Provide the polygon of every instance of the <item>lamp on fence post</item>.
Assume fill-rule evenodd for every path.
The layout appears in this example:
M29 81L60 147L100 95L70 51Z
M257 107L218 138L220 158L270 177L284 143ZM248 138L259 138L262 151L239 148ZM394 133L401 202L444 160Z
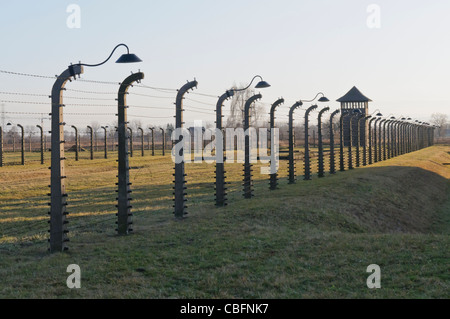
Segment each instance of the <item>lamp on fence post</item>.
M124 44L119 44L113 50L108 58L103 62L95 65L78 63L74 65L70 65L61 75L57 77L52 89L52 114L51 145L51 176L50 231L50 252L53 253L67 250L66 243L68 241L67 234L68 234L66 217L68 213L66 211L68 195L66 191L65 179L64 148L64 138L63 103L63 94L66 83L72 78L76 79L77 74L79 77L84 71L84 67L96 67L104 64L110 60L116 49L122 46L127 47L127 54L122 55L115 63L133 63L142 61L135 55L130 53L128 47Z
M39 125L36 125L37 129L38 127L40 131L40 147L41 165L45 164L44 163L44 140L43 127Z
M245 104L244 109L244 117L243 130L249 134L245 134L245 154L244 173L243 177L244 183L244 198L249 199L253 198L252 179L252 165L250 159L250 130L249 132L250 124L250 109L253 103L262 98L262 94L256 94L248 99ZM238 89L232 89L233 93L245 91L251 87L255 79L259 78L260 80L254 88L259 89L269 88L271 85L265 81L260 75L255 75L246 88Z
M21 130L21 165L25 165L25 150L24 131L24 127L22 125L18 124L17 125ZM7 126L11 126L13 125L11 122L7 124Z
M318 105L312 105L305 113L305 141L304 168L304 180L308 181L311 180L310 154L309 149L309 114L314 110L318 108ZM308 101L302 100L302 102L312 102L316 100L321 94L322 97L317 101L320 102L329 102L329 99L322 93L318 93L314 99Z
M152 152L152 156L155 156L155 151L154 136L154 132L155 128L153 127L149 128L149 131L150 129L152 135L151 136L151 140L152 146L151 148Z
M290 108L289 117L289 184L294 184L296 181L295 169L294 144L294 121L293 116L296 109L302 106L304 102L314 102L319 96L323 96L319 100L319 102L327 102L329 101L324 94L320 92L313 99L309 100L301 100L297 102ZM316 105L308 110L305 115L306 119L305 120L305 162L307 157L308 166L305 164L305 179L307 175L307 166L309 169L309 179L311 178L310 174L309 157L308 128L309 129L308 123L308 119L309 113L318 106Z
M141 155L143 158L145 154L144 153L144 131L143 129L139 127L138 129L141 133Z
M107 130L108 126L101 126L101 127L104 131L104 158L107 159L108 157L107 140Z

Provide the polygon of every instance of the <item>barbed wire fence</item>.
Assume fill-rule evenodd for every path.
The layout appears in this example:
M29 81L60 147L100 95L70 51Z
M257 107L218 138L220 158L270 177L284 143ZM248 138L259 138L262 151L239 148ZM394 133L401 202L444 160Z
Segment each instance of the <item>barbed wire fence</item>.
M99 120L110 126L110 130L114 130L114 125L117 107L117 94L112 87L119 88L120 82L83 79L78 79L72 83L78 83L76 87L64 89L68 95L64 97L66 112L64 112L66 124L79 126L80 131L84 131L90 122ZM33 137L31 128L48 119L51 115L48 111L50 104L49 95L39 92L16 92L3 89L0 93L0 104L13 106L14 110L2 111L2 131L6 130L5 125L6 119L11 127L8 133L3 135L6 147L2 150L9 155L2 162L3 166L8 165L7 160L13 164L17 164L15 156L16 151L15 143L19 138L14 129L20 121L28 124L29 143L31 152L36 152L37 147L33 147ZM128 92L129 96L141 103L131 103L127 105L131 112L128 116L131 120L140 121L145 120L145 125L140 124L146 132L154 121L161 122L165 120L171 125L175 116L175 108L173 103L179 89L149 86L142 84L134 84L132 92ZM15 238L17 242L30 241L36 241L42 243L42 238L47 235L47 218L34 214L23 218L18 218L3 222L0 219L0 240L7 242L15 242L7 238ZM196 115L208 115L212 118L215 114L215 106L218 96L201 92L190 92L188 97L184 98L187 104L183 105L183 111L194 120ZM76 213L70 220L74 222L70 231L79 232L88 232L94 229L98 232L98 226L112 225L116 217L113 213L87 215L80 212L78 217ZM0 76L15 77L25 77L35 81L55 80L59 77L0 70ZM132 167L132 181L136 181L150 172L155 173L166 173L166 169L158 171L151 167ZM241 190L240 181L235 181L228 188L228 193L238 194ZM105 162L99 161L95 162L87 161L77 165L89 167L103 166ZM21 174L37 172L43 169L38 164L27 170L20 169ZM203 199L214 197L207 193L196 192L196 196ZM26 163L35 164L40 160L33 157L27 159ZM320 154L312 153L307 159L317 160ZM139 216L147 211L138 209L134 214ZM415 139L425 139L422 131ZM33 111L23 110L26 106L33 106ZM265 181L258 181L254 183L261 186ZM430 144L423 140L421 146L425 146ZM162 189L169 191L172 187L168 186ZM111 202L114 202L114 194L111 194ZM112 166L116 165L113 160L109 160ZM70 132L66 131L67 137L71 136ZM40 198L38 202L44 202L44 198ZM78 205L79 210L83 210L82 205ZM282 118L285 113L277 116ZM170 206L170 199L166 202ZM39 208L46 204L39 204ZM115 137L113 144L117 143Z

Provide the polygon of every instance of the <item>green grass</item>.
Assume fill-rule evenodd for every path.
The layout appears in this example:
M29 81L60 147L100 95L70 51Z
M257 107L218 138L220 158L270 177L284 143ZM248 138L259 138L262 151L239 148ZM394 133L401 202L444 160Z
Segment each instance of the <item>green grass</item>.
M172 215L172 180L173 164L169 157L136 156L131 159L133 190L134 235L119 238L115 233L116 162L114 154L108 159L87 160L74 162L70 153L67 167L70 220L70 251L63 254L47 254L47 236L49 170L33 161L24 167L15 165L0 167L0 297L5 298L450 298L449 262L450 198L450 168L441 164L450 162L449 147L437 146L370 166L307 182L300 175L296 185L287 185L287 163L281 163L280 189L269 193L267 176L261 176L255 166L255 199L243 200L241 189L242 164L225 165L230 184L229 207L217 209L214 205L214 165L188 164L187 169L189 218L177 222ZM371 264L379 264L382 270L382 290L368 290L366 267ZM66 286L68 264L79 264L82 271L82 289L70 290ZM297 163L297 175L303 166L300 159ZM312 164L314 174L317 164L314 160Z

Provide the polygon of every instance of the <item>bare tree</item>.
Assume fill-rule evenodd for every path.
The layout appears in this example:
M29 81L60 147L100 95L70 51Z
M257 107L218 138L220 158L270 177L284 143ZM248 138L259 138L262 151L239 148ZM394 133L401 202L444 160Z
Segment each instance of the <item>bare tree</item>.
M255 90L249 89L248 90L240 91L236 92L232 99L231 104L231 108L229 117L227 119L226 126L230 128L242 127L243 125L244 109L246 101L255 94ZM254 107L251 108L250 113L251 122L250 125L254 127L258 127L260 125L264 125L263 121L265 110L263 105L257 102L256 101ZM235 86L234 89L238 89Z
M30 152L32 152L32 144L33 134L34 136L36 132L34 132L34 126L28 125L25 128L25 132L28 132L29 151Z
M448 124L448 115L441 113L433 113L431 117L431 123L439 127L437 130L438 134L438 137L444 137L447 124Z
M99 130L101 127L101 125L96 121L93 122L92 121L90 126L92 127L93 131L94 145L95 151L98 151L98 138L97 140L98 135L97 135Z
M141 120L137 120L135 119L131 121L130 126L132 128L133 132L137 132L140 127L143 128L145 127L142 126L142 122Z

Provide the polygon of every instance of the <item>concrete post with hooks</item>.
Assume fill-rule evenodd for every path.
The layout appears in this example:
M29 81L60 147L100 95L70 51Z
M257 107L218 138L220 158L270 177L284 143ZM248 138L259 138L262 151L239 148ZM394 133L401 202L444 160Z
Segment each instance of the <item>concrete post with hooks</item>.
M400 135L399 130L400 132L399 126L400 128L400 123L401 122L397 121L395 123L395 133L394 131L395 137L394 154L395 157L398 157L400 154L399 148L400 142Z
M333 112L330 117L330 174L336 174L336 170L335 153L335 142L333 125L333 121L336 115L340 113L340 110L337 110Z
M141 133L141 155L143 158L145 154L144 147L144 130L142 128L138 128L138 129Z
M78 161L79 161L79 136L77 127L73 126L71 126L75 131L75 160Z
M374 158L373 162L376 163L378 162L378 124L381 119L379 118L377 118L374 123L373 133L374 141Z
M318 177L320 178L325 177L324 160L324 149L323 144L322 123L322 117L324 113L329 111L331 109L328 107L326 107L319 112L318 119L318 150L319 154L318 161Z
M50 195L51 199L50 208L50 240L50 253L61 252L67 250L68 234L66 217L68 214L66 210L68 196L65 183L66 175L65 169L64 136L63 110L64 106L63 101L63 94L66 83L70 80L72 76L81 75L84 69L78 65L74 65L62 73L56 80L53 86L51 98L52 102L52 107L51 120L52 124L51 135L51 183L50 187L51 191Z
M392 145L391 140L391 128L392 120L388 120L387 122L386 120L386 135L387 139L386 144L386 160L392 159L391 158L391 149Z
M382 149L383 145L382 141L382 137L383 129L382 131L383 123L387 120L382 119L381 121L380 119L379 126L378 139L379 143L378 156L378 161L382 162L380 161L384 160L382 158Z
M155 150L154 135L154 130L156 129L152 128L149 128L149 129L151 132L151 144L152 156L155 156Z
M298 101L290 108L289 117L289 184L294 184L296 181L295 163L294 150L294 114L295 110L302 106L302 102Z
M117 204L118 214L117 229L116 229L119 235L127 235L133 231L132 226L132 215L131 211L132 207L131 202L132 201L131 194L132 193L129 172L129 163L128 140L130 137L127 133L128 129L127 104L127 97L129 88L133 85L134 82L138 82L144 79L144 73L140 72L131 75L124 80L121 85L118 92L118 143L118 191Z
M343 172L345 171L344 152L344 119L347 115L347 113L341 112L340 121L340 171Z
M275 114L277 107L278 107L284 103L284 99L280 98L272 104L270 114L270 133L272 137L273 135L272 133L275 128L275 118L276 120ZM278 173L276 172L277 173L270 174L270 178L269 187L270 190L276 190L278 187ZM276 160L272 157L275 156L275 152L271 149L271 163Z
M361 121L365 121L365 117L362 113L358 120L358 127L356 132L357 136L356 141L357 141L356 146L356 166L358 169L361 165L361 155L360 151L361 143ZM363 149L365 147L366 143L366 141L364 141ZM366 127L364 122L364 128Z
M21 129L21 165L25 165L25 136L24 127L22 125L18 124L17 126Z
M307 110L305 114L305 144L304 165L304 180L308 181L311 180L311 171L310 158L309 137L309 116L311 112L318 108L318 105L314 105L307 109Z
M350 114L349 127L349 135L348 154L348 168L349 170L353 170L354 169L353 162L353 145L354 137L353 139L354 134L354 130L353 121L358 115L359 114L352 114L351 116Z
M373 135L372 122L376 121L378 119L376 118L371 118L369 122L369 128L368 126L369 134L369 150L368 155L369 159L368 164L371 165L373 164Z
M388 120L384 120L383 125L383 157L382 155L383 161L385 161L387 160L387 125L389 121Z
M129 154L131 158L132 158L134 154L133 151L133 132L132 128L128 127L127 128L127 129L129 133Z
M3 129L4 128L0 127L0 167L3 167L4 163L3 150Z
M94 136L93 132L93 128L91 126L87 126L88 130L89 128L90 136L90 159L93 160L94 160L94 147L93 134Z
M107 139L107 127L102 127L102 128L104 131L104 158L107 159L108 157Z
M215 205L218 207L222 207L227 205L227 192L226 173L224 165L225 160L224 155L224 149L223 138L222 141L216 144L216 160L215 183L215 193L216 201ZM216 132L223 132L223 105L225 101L234 96L234 91L230 90L220 96L218 101L216 105Z
M254 196L253 192L252 169L253 165L251 164L250 157L250 109L254 102L262 98L262 94L256 94L248 99L245 104L244 111L244 127L245 137L245 153L244 174L244 178L243 182L244 194L243 194L245 199L250 199Z
M44 165L44 140L43 127L39 125L35 126L40 129L40 155L41 165Z
M186 210L187 208L186 204L187 200L185 197L188 193L185 193L187 189L186 184L185 164L184 157L184 148L181 148L180 152L175 156L180 156L182 160L175 163L174 186L174 214L176 219L182 219L188 214ZM175 106L176 107L175 124L175 129L183 129L184 125L183 112L183 105L184 95L195 88L197 88L198 83L196 80L189 82L180 88L177 94ZM176 136L173 143L177 144L181 142L185 143L184 138L180 140L180 136ZM165 134L163 139L165 141Z
M166 141L166 137L165 130L162 128L160 128L162 135L162 156L165 156Z

